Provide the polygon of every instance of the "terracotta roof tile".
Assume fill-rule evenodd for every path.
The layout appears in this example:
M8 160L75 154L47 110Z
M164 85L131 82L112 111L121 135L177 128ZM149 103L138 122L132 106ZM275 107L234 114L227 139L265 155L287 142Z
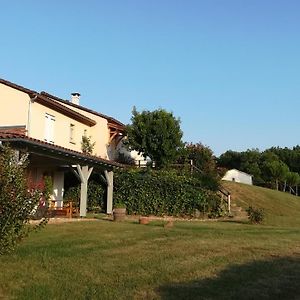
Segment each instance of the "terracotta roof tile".
M50 149L57 150L67 154L72 154L78 157L83 158L100 163L114 167L122 168L126 166L117 162L101 158L101 157L86 154L63 147L45 142L37 139L31 138L25 135L15 133L11 133L3 131L0 131L0 141L15 142L34 143L42 147L46 147Z

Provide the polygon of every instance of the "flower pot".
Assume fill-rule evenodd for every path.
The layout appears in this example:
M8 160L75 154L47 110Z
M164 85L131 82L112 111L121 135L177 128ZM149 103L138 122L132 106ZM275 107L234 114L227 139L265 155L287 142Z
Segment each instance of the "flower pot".
M113 213L113 217L114 221L124 221L126 214L126 208L114 208Z
M140 217L139 219L139 223L144 225L149 224L150 220L149 217Z

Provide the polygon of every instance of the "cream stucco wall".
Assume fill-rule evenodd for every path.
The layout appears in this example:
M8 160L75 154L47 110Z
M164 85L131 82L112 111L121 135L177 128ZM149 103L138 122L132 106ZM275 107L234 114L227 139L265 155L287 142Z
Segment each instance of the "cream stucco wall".
M47 113L55 118L54 125L54 144L76 151L81 151L81 141L86 129L88 135L90 134L91 128L88 126L70 118L52 109L46 107L39 103L35 102L31 104L30 121L30 129L29 136L43 141L45 140L46 122L45 117ZM72 123L74 126L74 137L73 142L70 142L70 126Z
M0 112L0 126L10 126L23 125L27 126L28 114L28 110L30 98L27 94L12 88L0 83L0 103L1 107Z
M92 142L96 142L94 149L94 154L103 158L109 158L108 150L109 144L109 134L108 123L106 119L94 114L87 112L86 111L57 101L59 103L91 119L96 121L98 123L97 124L89 128L88 135L88 136L92 136L91 137Z
M95 120L97 124L91 127L75 120L67 116L52 109L46 107L35 101L31 101L29 96L24 92L15 89L0 83L0 99L1 103L0 118L0 126L10 126L25 125L29 137L35 138L44 141L45 139L45 132L46 122L45 117L46 113L49 114L55 118L54 127L54 144L70 149L81 152L81 144L82 136L86 133L87 136L91 136L91 141L95 143L93 154L109 160L109 154L108 150L109 146L109 134L108 123L106 119L96 115L74 107L71 107L61 102L57 102L91 119ZM70 142L70 124L74 124L74 138L73 143Z

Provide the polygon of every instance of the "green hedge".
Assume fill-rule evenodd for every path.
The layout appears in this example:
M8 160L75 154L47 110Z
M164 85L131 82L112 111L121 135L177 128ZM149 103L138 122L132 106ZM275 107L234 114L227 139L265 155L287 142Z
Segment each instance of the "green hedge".
M217 217L223 214L223 204L220 199L215 193L199 187L199 180L187 175L180 175L176 172L170 171L139 170L133 169L116 172L114 178L114 204L125 204L127 209L127 214L134 214L164 216L164 215L177 216L187 216L194 217L200 214L206 214L212 217ZM88 190L87 211L106 211L105 188L99 182L90 181L88 185ZM79 207L80 199L80 185L78 186L69 188L66 192L64 197L65 201L72 201L76 207Z
M88 183L87 206L87 210L90 211L103 211L105 210L105 206L106 204L104 200L105 188L99 183L93 182L95 181L91 181ZM79 207L80 201L80 185L78 186L72 187L68 189L65 193L64 198L65 201L71 201L74 203L75 207Z
M116 174L114 182L114 203L125 203L128 214L156 215L159 216L167 215L178 216L197 216L199 212L213 214L211 215L220 214L221 201L215 194L206 190L199 188L199 181L189 176L183 176L170 171L144 171L129 170L123 171Z

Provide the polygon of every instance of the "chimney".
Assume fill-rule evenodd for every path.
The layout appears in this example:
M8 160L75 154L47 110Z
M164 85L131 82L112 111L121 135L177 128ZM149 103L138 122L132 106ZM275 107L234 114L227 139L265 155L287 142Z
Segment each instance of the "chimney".
M72 93L71 96L71 103L78 105L79 105L80 95L80 93Z

